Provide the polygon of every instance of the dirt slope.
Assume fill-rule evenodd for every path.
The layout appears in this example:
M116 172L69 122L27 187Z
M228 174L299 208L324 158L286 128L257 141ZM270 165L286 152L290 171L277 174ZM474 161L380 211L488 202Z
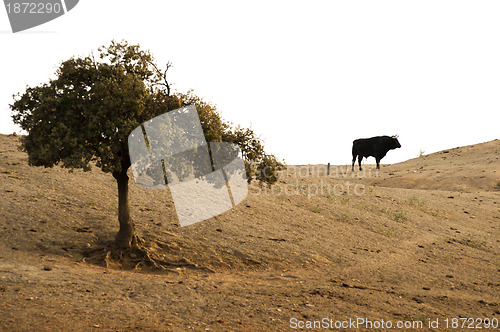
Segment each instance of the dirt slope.
M427 155L398 164L392 165L379 174L382 179L373 179L369 183L382 186L418 189L437 189L467 192L482 191L500 191L500 141L496 140L486 143L454 148Z
M178 227L174 206L168 191L150 191L131 185L132 212L139 232L144 236L158 239L159 249L171 262L190 262L166 272L107 268L94 263L92 256L112 240L118 226L116 218L116 185L112 177L95 169L91 172L69 171L56 167L49 169L29 167L26 154L18 151L19 137L0 135L0 330L96 330L111 331L148 330L247 331L288 330L292 323L328 319L344 321L358 317L376 321L410 321L426 327L429 321L438 319L442 328L445 318L470 317L500 318L500 160L500 141L453 149L392 165L384 165L378 174L367 165L364 172L351 174L349 166L332 167L328 176L323 166L291 166L281 181L272 188L253 186L244 202L221 216L184 228ZM368 326L358 325L360 331Z

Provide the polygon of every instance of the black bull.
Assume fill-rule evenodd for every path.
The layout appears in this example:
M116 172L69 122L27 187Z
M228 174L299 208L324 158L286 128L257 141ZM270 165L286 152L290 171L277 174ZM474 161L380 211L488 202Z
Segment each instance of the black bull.
M363 157L367 158L371 156L375 157L378 170L380 167L380 160L386 155L388 151L393 149L400 148L401 146L396 136L378 136L370 138L362 139L358 139L353 141L352 153L353 157L352 166L352 170L354 173L354 165L357 156L358 158L359 166L359 170L362 170L361 165L362 159Z

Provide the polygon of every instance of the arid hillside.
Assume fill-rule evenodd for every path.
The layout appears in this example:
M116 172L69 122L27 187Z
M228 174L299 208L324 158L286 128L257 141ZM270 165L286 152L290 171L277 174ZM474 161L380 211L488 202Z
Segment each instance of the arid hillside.
M497 140L476 145L453 148L417 158L399 164L391 165L388 170L380 173L382 182L375 179L369 183L381 186L418 189L450 190L462 192L489 191L500 191L500 142Z
M440 330L454 318L500 318L500 141L455 148L392 165L384 165L377 173L372 165L365 165L364 171L351 173L349 165L331 167L329 176L324 165L290 166L278 183L271 188L252 184L247 198L234 209L212 219L182 228L178 224L174 205L168 191L142 189L131 183L131 208L138 232L151 243L151 249L172 266L162 271L141 263L131 266L117 260L105 260L106 252L118 229L116 184L112 176L95 168L90 172L70 171L57 167L47 169L28 166L26 154L18 150L20 137L0 135L0 330L11 331L95 330L110 331L150 330L175 331L282 331L319 321L334 325L362 317L366 323L356 326L358 330L370 330L366 321L407 324L405 330L427 330L430 322L438 321Z

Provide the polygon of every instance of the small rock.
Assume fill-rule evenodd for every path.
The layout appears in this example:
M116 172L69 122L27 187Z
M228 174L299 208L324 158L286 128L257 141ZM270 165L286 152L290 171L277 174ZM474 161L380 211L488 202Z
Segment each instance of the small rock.
M423 287L424 290L430 290L430 288L428 287Z
M222 232L222 229L218 228L215 230L218 232Z
M42 269L42 270L47 271L51 271L52 269L52 267L48 266L44 266Z
M92 230L89 229L91 228L87 226L85 227L76 228L76 232L85 233L92 233Z
M450 275L448 274L444 276L447 278L451 278L449 279L453 278L453 275Z
M279 242L285 242L286 240L287 239L279 238L269 238L269 240Z

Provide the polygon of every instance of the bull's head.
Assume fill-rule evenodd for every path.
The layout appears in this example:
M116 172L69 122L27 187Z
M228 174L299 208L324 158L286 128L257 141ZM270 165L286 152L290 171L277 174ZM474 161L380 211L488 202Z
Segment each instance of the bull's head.
M393 148L401 148L401 146L398 140L399 135L394 135L391 137L393 140Z

